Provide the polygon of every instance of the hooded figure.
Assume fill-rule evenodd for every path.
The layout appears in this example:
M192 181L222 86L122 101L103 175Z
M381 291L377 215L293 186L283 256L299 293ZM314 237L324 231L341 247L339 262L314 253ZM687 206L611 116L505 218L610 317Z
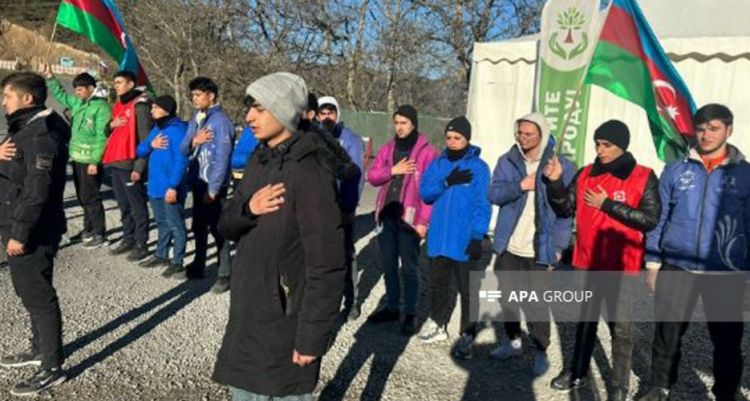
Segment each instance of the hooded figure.
M498 256L494 268L498 271L534 272L547 270L551 266L557 265L564 250L568 248L572 229L571 219L557 217L548 202L546 196L548 182L542 173L543 168L554 153L555 141L550 135L550 127L545 117L539 113L532 113L519 118L514 125L515 145L499 159L493 175L489 193L490 201L500 208L495 228L494 249ZM550 313L546 305L524 307L530 337L536 350L533 368L533 375L541 377L549 368L549 362L545 352L550 343L550 324L548 320L532 317ZM504 326L508 339L493 350L490 355L494 359L503 360L523 353L518 306L511 303L503 303ZM568 159L560 158L563 168L563 182L569 183L575 173L575 167ZM501 290L509 291L523 287L524 283L513 282L519 274L512 274L501 280L503 286ZM535 289L542 289L549 286L543 276L533 274L528 277Z
M328 131L321 136L338 143L336 147L343 149L360 173L349 178L337 180L337 198L342 214L342 224L344 229L347 271L346 286L344 296L344 308L349 311L349 319L354 320L359 317L360 313L357 288L358 284L358 274L355 253L355 247L354 226L356 211L364 184L364 142L361 137L351 130L345 127L340 118L341 112L337 100L329 95L319 98L319 107L318 116L322 129Z
M541 113L532 113L519 118L514 125L514 133L518 133L519 125L524 122L532 122L542 134L537 156L531 161L525 154L520 143L516 143L503 155L499 158L492 177L489 194L491 202L500 207L495 227L494 248L497 255L509 250L520 256L532 258L539 265L557 265L557 255L569 247L572 228L572 218L558 218L546 200L547 182L542 173L543 169L554 153L555 141L550 135L550 125ZM560 158L563 168L563 181L567 186L575 174L575 167L568 159ZM530 174L534 177L535 191L524 191L519 183Z

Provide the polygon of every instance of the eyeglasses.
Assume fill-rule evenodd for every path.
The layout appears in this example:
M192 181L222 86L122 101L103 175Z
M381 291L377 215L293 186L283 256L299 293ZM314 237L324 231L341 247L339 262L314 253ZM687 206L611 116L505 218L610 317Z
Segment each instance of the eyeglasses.
M538 135L537 133L529 132L516 132L515 134L515 138L518 139L532 139Z

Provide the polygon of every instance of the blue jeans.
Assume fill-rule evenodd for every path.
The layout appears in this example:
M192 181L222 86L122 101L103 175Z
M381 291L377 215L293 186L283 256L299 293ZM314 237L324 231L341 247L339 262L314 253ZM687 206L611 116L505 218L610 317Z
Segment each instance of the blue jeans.
M232 401L314 401L313 394L292 395L279 397L255 394L235 387L230 387L232 395Z
M378 234L378 239L382 260L386 290L388 308L395 309L399 308L401 292L401 281L399 271L399 258L401 262L401 274L403 275L404 313L415 315L419 290L418 260L420 249L420 239L418 235L409 225L402 221L386 218L382 221L382 231Z
M158 240L155 253L156 257L163 259L168 259L170 242L173 248L173 256L172 263L182 266L185 254L187 237L185 221L184 204L180 201L175 204L168 204L162 199L152 199L150 201L157 225L158 233Z

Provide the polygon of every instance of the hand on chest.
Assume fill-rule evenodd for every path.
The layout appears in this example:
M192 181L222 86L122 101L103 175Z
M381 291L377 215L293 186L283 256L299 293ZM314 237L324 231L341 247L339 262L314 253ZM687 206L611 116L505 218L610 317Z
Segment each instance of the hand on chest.
M588 194L592 194L609 199L632 206L637 206L642 194L642 188L636 188L626 180L622 180L609 175L594 177L589 177L579 184L579 192L580 200L585 200Z

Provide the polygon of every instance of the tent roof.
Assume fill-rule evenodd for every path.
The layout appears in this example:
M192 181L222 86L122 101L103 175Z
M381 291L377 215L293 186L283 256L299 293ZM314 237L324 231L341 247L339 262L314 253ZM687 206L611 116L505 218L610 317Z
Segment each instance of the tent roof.
M728 62L738 58L750 58L750 25L746 21L750 11L750 0L683 0L676 6L677 2L661 0L641 0L639 4L661 43L672 59L676 61L687 58L691 58L702 62L715 58ZM505 61L513 64L519 62L534 63L536 59L536 42L539 38L538 33L500 42L475 43L474 54L474 62L488 61L495 63Z
M747 17L750 13L750 3L746 0L686 0L680 1L644 0L639 2L644 14L649 20L657 36L665 38L727 37L750 37L750 27L747 23Z

